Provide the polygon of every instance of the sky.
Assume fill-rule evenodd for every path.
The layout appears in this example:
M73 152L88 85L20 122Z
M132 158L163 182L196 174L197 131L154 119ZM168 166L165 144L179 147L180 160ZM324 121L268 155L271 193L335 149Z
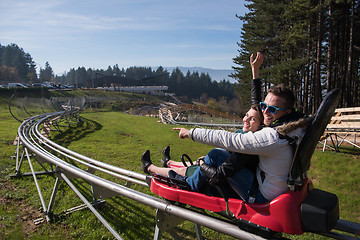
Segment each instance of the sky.
M103 0L99 1L87 0L0 0L0 44L4 46L14 43L31 55L38 69L45 67L45 63L49 62L55 74L60 75L74 68L81 67L99 69L105 69L116 64L121 68L127 68L133 66L162 67L200 67L216 69L230 69L234 65L232 59L237 55L238 47L237 42L240 42L242 22L235 16L246 14L245 0Z

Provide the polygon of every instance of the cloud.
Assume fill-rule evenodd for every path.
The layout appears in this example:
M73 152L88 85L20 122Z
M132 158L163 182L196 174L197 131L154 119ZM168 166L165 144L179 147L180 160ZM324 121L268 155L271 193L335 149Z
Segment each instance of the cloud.
M202 62L202 66L206 67L206 61L211 61L211 65L221 64L222 59L231 59L236 53L236 43L240 34L241 22L235 17L235 13L241 14L239 7L246 1L232 0L183 0L179 1L159 0L105 0L99 1L77 0L15 0L13 1L0 1L0 43L3 45L11 43L15 43L31 54L36 62L45 62L49 60L54 70L60 72L66 70L60 65L76 67L82 65L90 65L95 67L98 62L108 65L130 62L134 65L151 65L155 60L160 64L164 65L168 62L177 65L187 63L192 64L192 60ZM224 55L219 55L217 51Z
M42 0L28 1L24 0L22 1L11 1L0 5L3 13L0 17L0 27L11 32L22 31L36 31L46 32L50 35L59 33L64 34L78 32L125 31L138 31L197 30L230 31L234 31L234 26L231 26L226 23L220 24L213 17L211 12L207 14L201 12L197 13L201 7L206 9L210 7L217 9L212 1L206 4L202 3L194 3L192 7L188 6L191 2L187 1L176 3L168 3L164 4L164 1L155 0L141 1L105 1L96 5L92 2L85 1L85 3L73 1L46 1Z

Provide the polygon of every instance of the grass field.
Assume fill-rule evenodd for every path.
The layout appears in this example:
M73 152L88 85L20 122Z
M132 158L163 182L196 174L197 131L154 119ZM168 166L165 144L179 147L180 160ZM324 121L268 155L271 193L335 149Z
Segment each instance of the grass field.
M157 123L158 119L146 117L134 116L115 111L110 111L97 111L93 109L82 113L81 117L86 120L83 126L76 128L64 128L62 132L52 132L51 139L74 151L98 160L127 169L140 172L140 156L146 149L150 149L152 158L155 163L159 163L162 149L167 145L171 145L171 154L173 158L177 158L184 153L195 159L209 151L211 147L178 138L176 132L172 130L173 126ZM113 237L89 210L81 210L65 216L61 215L56 218L54 222L34 225L33 220L42 217L40 201L32 178L10 179L9 175L15 172L15 160L10 158L17 147L12 145L19 123L12 118L8 111L6 101L0 97L0 206L0 239L112 239ZM311 169L309 175L313 180L315 187L338 195L340 202L340 218L360 223L360 174L360 151L352 148L342 148L340 153L316 151L313 157ZM155 209L120 196L108 199L99 210L104 217L120 234L125 239L153 239L155 220ZM55 203L54 212L58 213L82 203L66 184L62 182ZM43 190L44 197L48 203L54 182L54 178L44 176L39 178L39 183ZM185 239L195 239L195 234L192 223L184 222L176 230ZM203 234L205 239L232 239L232 238L203 227ZM324 237L308 234L300 236L285 236L293 239L324 239ZM86 182L76 179L73 183L85 192L89 187ZM133 189L153 195L147 188L133 185ZM29 171L28 164L24 163L22 167L23 172ZM171 239L170 235L164 234L163 239ZM119 179L115 181L122 183Z

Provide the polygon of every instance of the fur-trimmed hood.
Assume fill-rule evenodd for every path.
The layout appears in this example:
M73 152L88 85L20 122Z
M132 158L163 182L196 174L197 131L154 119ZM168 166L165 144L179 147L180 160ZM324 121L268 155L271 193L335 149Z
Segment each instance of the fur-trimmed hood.
M285 123L277 127L275 127L276 131L281 135L285 135L284 136L295 130L299 128L304 128L306 127L312 122L313 118L314 117L304 117L306 118L302 118L296 121L293 121Z

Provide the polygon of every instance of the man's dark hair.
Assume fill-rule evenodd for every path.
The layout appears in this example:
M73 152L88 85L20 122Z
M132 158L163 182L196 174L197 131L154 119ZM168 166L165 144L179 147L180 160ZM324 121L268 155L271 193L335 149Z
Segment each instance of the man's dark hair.
M289 108L290 109L294 108L295 103L296 99L294 94L290 89L286 88L284 84L280 84L275 86L274 86L269 89L268 92L273 94L276 96L281 97L286 100L285 103L285 108Z

